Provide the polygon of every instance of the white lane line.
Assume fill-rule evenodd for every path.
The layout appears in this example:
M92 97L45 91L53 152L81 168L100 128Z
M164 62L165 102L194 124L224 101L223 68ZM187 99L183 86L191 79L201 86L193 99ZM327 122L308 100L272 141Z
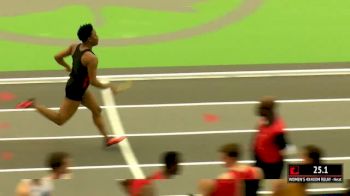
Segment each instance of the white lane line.
M188 107L205 106L238 105L252 105L260 103L256 101L233 101L231 102L210 102L188 103L182 103L160 104L147 104L125 105L109 105L101 106L101 108L105 109L114 108L119 109L140 108L152 108L173 107ZM316 103L337 102L350 102L350 98L334 98L330 99L316 99L284 100L278 100L275 102L280 103ZM34 109L31 108L27 109L0 109L0 112L26 112L37 111ZM52 107L49 109L55 110L59 110L59 107ZM82 110L88 109L85 107L80 107L77 109Z
M342 192L348 190L345 188L314 188L312 189L308 189L305 191L312 193L316 193L320 192L321 193L328 193L326 192L330 193L337 192L337 193ZM267 194L268 195L274 193L271 191L258 191L258 194L265 194L263 195Z
M118 169L138 167L141 168L147 168L160 167L164 165L162 164L139 164L135 165L114 165L92 166L80 166L70 167L70 169L75 170L90 170L109 169ZM0 169L0 173L4 173L23 172L28 172L47 171L51 169L47 168L17 168L15 169ZM221 165L224 163L220 161L209 161L207 162L190 162L180 163L180 165L185 166L206 166L217 165ZM322 160L327 161L350 161L350 157L323 157ZM284 159L285 162L290 163L300 162L303 160L301 159ZM255 161L253 160L240 160L239 163L250 164L255 163Z
M328 192L341 191L345 191L348 189L344 188L316 188L312 189L307 189L308 192Z
M337 193L342 192L348 190L345 188L311 188L313 189L308 189L305 191L312 193L332 193L336 192ZM273 193L272 191L258 191L258 194L269 195Z
M120 147L122 153L127 164L131 166L130 169L134 177L134 178L138 178L141 179L145 178L145 175L140 167L138 167L138 162L136 157L127 138L126 139L118 144ZM120 136L125 135L125 132L121 121L118 112L116 108L107 108L106 111L108 119L112 129L114 135ZM114 97L112 91L109 89L104 89L106 90L102 90L102 98L103 100L105 105L110 105L114 106L115 104Z
M22 137L4 138L0 138L0 141L4 142L7 141L29 141L46 140L66 140L83 139L90 139L103 138L103 136L99 135L87 135L85 136L59 136L41 137Z
M285 129L286 131L295 132L313 131L322 131L339 130L349 130L350 128L350 126L337 126L335 127L314 127L298 128L287 128Z
M253 133L258 131L256 130L215 130L213 131L197 131L179 132L172 132L154 133L142 133L130 134L131 137L149 137L166 136L176 136L195 135L204 135L221 134L225 134L244 133Z
M183 132L179 132L173 131L175 132L152 133L144 133L126 134L120 132L110 136L117 136L138 137L153 137L170 136L174 136L197 135L202 135L223 134L227 134L250 133L254 133L258 130L251 130L247 129L245 130L226 130L204 131L195 131ZM85 135L81 136L61 136L39 137L20 137L6 138L4 137L0 138L0 142L11 141L23 141L46 140L62 140L85 139L91 139L102 138L102 135ZM289 132L297 132L320 131L333 131L346 130L350 130L350 126L338 126L334 127L316 127L294 128L286 128L285 130ZM139 131L133 131L136 132L141 132Z
M346 188L342 188L338 187L340 188L316 188L308 189L305 191L312 193L337 193L342 192L347 190ZM258 191L257 193L260 195L270 195L274 193L272 191L268 191L264 190L266 191ZM184 194L182 195L160 195L163 196L187 196L190 194ZM198 196L202 196L201 194L196 193L194 194L191 195Z
M350 75L350 69L346 68L340 68L338 69L316 69L282 70L274 70L252 71L237 71L215 72L203 72L181 73L170 73L148 74L137 74L115 75L107 75L99 76L100 79L107 79L110 81L137 80L156 80L179 79L193 79L216 78L226 78L259 77L284 77L307 76L346 75ZM27 78L4 78L0 79L0 84L23 84L46 83L62 83L67 81L68 77L29 77Z

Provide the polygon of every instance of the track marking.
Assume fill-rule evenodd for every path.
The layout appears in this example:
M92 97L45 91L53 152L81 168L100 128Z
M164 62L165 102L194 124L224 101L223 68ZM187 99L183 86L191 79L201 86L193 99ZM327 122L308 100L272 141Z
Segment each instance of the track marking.
M109 169L119 169L135 167L135 166L141 168L147 168L160 167L164 165L162 164L140 164L136 165L114 165L92 166L80 166L70 167L71 170L90 170ZM0 173L5 173L24 172L31 172L44 171L48 171L51 169L49 168L18 168L14 169L0 169ZM190 162L180 163L181 166L204 166L217 165L221 165L224 163L220 161L208 161L206 162ZM350 157L323 157L322 160L327 161L350 161ZM284 159L285 162L290 163L300 162L303 160L301 159ZM238 163L251 164L256 162L253 160L240 160L242 161L238 161Z
M139 167L138 166L138 162L136 157L127 138L126 139L118 144L120 147L122 153L127 164L130 165L130 169L135 179L136 178L141 179L145 178L145 176L141 168ZM116 108L111 107L106 109L107 117L111 126L112 131L114 135L120 136L125 135L125 132L121 121L118 112ZM108 88L109 89L102 90L102 98L104 102L105 105L115 105L114 97L112 91Z
M254 133L258 130L241 129L243 130L224 130L204 131L200 131L178 132L174 132L152 133L141 133L127 134L120 132L116 133L110 136L117 136L138 137L153 137L170 136L174 136L197 135L202 135L223 134L227 134L250 133ZM48 140L68 140L87 139L91 139L102 138L102 135L84 135L82 136L61 136L39 137L20 137L4 138L0 138L0 142L13 141L25 141ZM315 127L293 128L286 128L285 130L289 132L297 132L320 131L333 131L346 130L350 130L350 126L338 126L334 127Z
M97 77L103 79L107 79L110 81L138 80L157 80L180 79L198 79L221 78L243 78L248 77L252 78L267 77L284 77L307 76L318 76L341 75L350 75L350 68L339 68L337 69L315 69L275 70L251 71L237 71L215 72L203 72L181 73L170 73L148 74L136 74L114 75L105 75ZM4 78L0 79L0 84L31 84L46 83L44 84L53 83L65 83L69 77L29 77L27 78Z
M106 109L112 108L119 109L143 108L153 108L174 107L187 107L208 106L212 106L239 105L254 105L260 103L257 101L232 101L230 102L210 102L188 103L181 103L159 104L147 104L125 105L107 105L101 106L101 108ZM330 99L308 99L282 100L278 100L275 102L280 103L288 104L295 103L318 103L339 102L350 102L350 98L334 98ZM31 108L27 109L0 109L0 113L3 112L31 112L36 111L35 109ZM50 107L49 109L55 110L59 110L59 107ZM85 110L88 108L84 107L80 107L77 109L81 110Z

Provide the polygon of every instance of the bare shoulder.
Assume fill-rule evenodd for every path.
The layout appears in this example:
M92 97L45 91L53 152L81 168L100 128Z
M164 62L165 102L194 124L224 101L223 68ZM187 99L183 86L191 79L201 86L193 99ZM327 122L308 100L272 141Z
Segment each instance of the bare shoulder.
M221 174L216 178L219 179L232 179L232 175L231 175L227 172Z
M264 174L262 169L258 167L253 167L254 171L255 169L256 174L256 178L259 179L264 179Z
M98 63L98 59L92 52L88 51L86 52L82 55L82 56L81 60L84 65L92 64L96 64Z
M74 52L77 46L77 44L72 44L70 45L66 48L58 53L54 56L56 60L59 60L65 58L65 57L73 55Z
M73 54L79 44L75 43L71 44L69 47L71 50L71 54Z

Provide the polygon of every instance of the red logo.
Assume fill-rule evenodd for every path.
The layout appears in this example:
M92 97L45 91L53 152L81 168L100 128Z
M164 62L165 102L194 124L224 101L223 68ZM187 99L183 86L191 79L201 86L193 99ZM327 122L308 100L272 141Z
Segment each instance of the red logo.
M89 85L90 81L89 82L89 77L87 77L89 76L85 77L83 84L83 88L85 88Z
M290 166L289 170L289 174L292 175L299 175L299 166Z

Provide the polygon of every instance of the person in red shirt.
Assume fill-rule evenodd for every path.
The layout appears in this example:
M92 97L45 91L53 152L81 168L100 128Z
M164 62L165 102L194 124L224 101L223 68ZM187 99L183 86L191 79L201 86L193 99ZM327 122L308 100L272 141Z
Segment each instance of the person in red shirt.
M200 193L204 196L228 196L255 195L259 187L259 179L263 178L262 172L260 168L254 167L247 165L242 165L237 163L240 153L240 148L237 144L231 143L233 144L227 144L221 147L219 151L221 154L221 158L224 163L224 165L227 169L227 171L220 175L214 180L209 179L204 179L199 182L199 189Z
M156 171L145 179L130 179L122 181L121 184L125 191L131 196L137 196L154 195L152 194L154 191L152 185L152 181L157 180L164 180L172 178L175 175L179 173L179 167L178 165L180 160L180 156L178 152L173 151L169 151L169 152L164 153L162 162L166 165L160 170Z
M260 105L258 107L257 114L261 117L259 121L257 134L255 136L253 144L253 150L254 156L256 160L256 166L261 168L263 171L266 179L280 179L284 164L283 159L283 152L287 145L286 134L284 130L285 126L283 119L275 113L276 104L273 97L265 97L260 101Z

